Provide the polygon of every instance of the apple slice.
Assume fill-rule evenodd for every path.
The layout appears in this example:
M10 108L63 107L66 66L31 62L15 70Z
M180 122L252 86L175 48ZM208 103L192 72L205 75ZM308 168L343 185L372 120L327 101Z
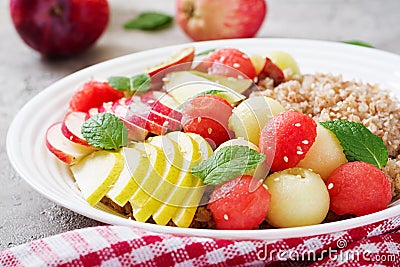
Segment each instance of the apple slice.
M263 68L259 74L258 77L259 80L265 79L267 77L272 78L274 82L274 86L276 86L285 81L285 76L282 70L276 65L268 58L266 58L266 62Z
M177 177L171 177L167 176L166 180L172 184L172 186L160 188L168 193L166 198L161 200L163 203L153 215L153 218L156 223L160 225L166 225L172 218L172 217L179 207L182 207L183 201L184 203L189 190L197 179L193 177L190 171L192 166L199 164L202 156L198 143L196 142L186 134L181 132L172 132L164 136L177 144L182 155L180 155L183 159L183 164Z
M182 71L180 72L172 72L166 76L165 89L179 104L183 104L189 99L204 92L213 90L224 91L216 93L216 94L228 100L231 104L236 103L246 98L244 96L225 86L217 83L188 71Z
M182 113L178 110L177 110L179 105L180 105L175 99L166 93L165 92L157 91L150 91L145 94L141 96L140 97L141 101L150 107L150 109L154 112L155 112L159 113L176 120L181 122L182 117Z
M189 227L193 220L196 211L205 190L205 186L201 179L193 176L194 182L190 190L187 191L185 198L181 206L177 208L175 213L172 216L172 221L179 227ZM211 147L207 141L198 134L190 133L186 133L189 137L193 139L198 145L200 150L201 155L201 161L207 159L211 156L213 152ZM199 164L199 162L192 164L195 166Z
M146 156L143 156L145 152L139 149L124 147L121 152L125 159L124 167L119 177L110 190L107 195L111 200L117 204L122 207L127 203L132 196L139 188L139 186L136 181L145 176L151 166L150 167L150 162Z
M113 152L102 150L92 153L71 167L74 178L84 197L89 204L93 206L97 204L107 193L120 175L124 165L124 159L120 152Z
M154 214L165 202L170 194L176 186L182 167L183 169L184 159L181 153L180 148L177 143L164 136L157 136L150 139L149 143L161 151L165 155L167 163L165 171L154 179L142 187L142 189L151 196L141 207L132 209L132 213L136 220L141 221L145 221L153 215L154 220Z
M168 73L168 72L182 70L186 70L190 69L194 58L195 52L195 48L193 47L188 47L181 50L172 56L172 57L165 61L148 69L147 71L148 75L152 78L157 74L160 74L159 80L160 79Z
M90 146L83 136L81 132L81 129L84 122L90 117L88 114L89 113L74 111L67 113L63 121L61 130L65 137L72 141L72 142L87 146Z
M49 127L46 133L46 145L49 151L55 155L59 159L65 163L70 165L73 164L81 159L85 156L94 151L94 148L78 144L71 141L62 134L62 122L57 122Z

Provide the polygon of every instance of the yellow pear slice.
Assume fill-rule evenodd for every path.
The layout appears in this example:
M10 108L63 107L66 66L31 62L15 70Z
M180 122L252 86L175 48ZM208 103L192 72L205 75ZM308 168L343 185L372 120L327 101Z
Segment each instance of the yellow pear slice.
M233 90L228 87L195 74L189 71L181 71L179 72L172 72L166 76L165 88L169 95L171 95L179 104L183 104L185 102L189 99L195 96L204 92L213 90L224 91L216 94L224 98L230 103L236 103L246 98L243 95Z
M146 221L167 200L170 193L176 186L183 163L184 159L181 154L178 144L165 136L157 136L150 139L148 143L163 151L165 155L167 164L164 174L156 177L152 182L151 186L142 189L152 196L145 202L143 206L133 208L132 213L137 221Z
M141 149L129 148L124 147L121 152L125 160L123 169L119 177L113 186L107 194L110 199L117 204L122 207L127 203L134 193L138 190L139 186L136 181L140 180L140 177L145 177L149 169L150 165L150 161L146 155Z
M118 178L119 177L124 165L124 159L121 153L101 150L93 152L71 167L71 170L78 185L84 197L89 204L93 206L99 202L107 193Z
M193 219L198 206L205 190L205 186L202 180L198 178L191 175L194 183L190 191L188 191L185 197L185 201L182 203L182 207L176 209L176 212L172 216L172 221L179 227L189 227ZM192 166L198 165L202 161L209 158L213 152L211 147L207 141L199 135L192 133L187 133L198 145L200 150L201 156L201 161Z
M194 185L197 179L191 175L191 170L192 166L196 165L200 162L202 155L200 149L199 144L192 139L188 134L180 132L171 132L165 136L178 144L180 152L184 159L183 165L178 177L174 181L175 187L172 188L169 193L169 197L165 200L163 205L153 214L153 218L156 223L162 225L166 225L172 218L174 214L184 203L188 193Z
M162 150L152 145L145 143L134 143L131 147L139 149L143 151L141 156L149 158L150 163L147 173L143 176L135 176L134 178L139 187L132 196L129 201L133 209L137 209L142 207L147 202L151 195L151 194L163 175L166 169L166 164L167 160Z

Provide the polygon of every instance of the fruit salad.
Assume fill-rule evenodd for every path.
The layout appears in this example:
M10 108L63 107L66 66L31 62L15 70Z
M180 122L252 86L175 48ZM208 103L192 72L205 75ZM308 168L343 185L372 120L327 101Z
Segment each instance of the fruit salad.
M46 144L49 151L70 168L77 186L88 203L93 206L103 203L133 220L170 226L240 230L249 229L293 227L320 224L328 221L365 215L385 209L392 200L392 184L383 169L389 158L388 149L381 137L374 134L361 123L346 119L318 121L309 114L282 105L279 100L267 96L268 90L274 90L282 84L303 79L299 66L291 55L283 51L266 51L265 55L249 55L236 48L223 48L197 52L192 46L178 52L166 61L130 76L110 76L106 81L88 80L75 91L69 102L69 110L62 121L56 122L47 129ZM260 86L267 83L267 88Z

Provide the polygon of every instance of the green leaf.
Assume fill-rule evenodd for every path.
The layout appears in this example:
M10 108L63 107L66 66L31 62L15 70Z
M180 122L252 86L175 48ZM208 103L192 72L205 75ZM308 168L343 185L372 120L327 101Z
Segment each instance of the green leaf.
M350 41L343 41L343 43L354 45L366 47L370 48L374 48L375 47L370 44L366 43L362 41L352 40L348 40Z
M110 149L119 150L120 147L127 145L128 139L128 129L120 119L114 115L110 113L101 113L92 117L83 123L81 130L83 137L87 140L89 144L96 148L109 150Z
M195 53L196 58L198 56L202 56L207 55L215 51L217 49L210 49L203 51L196 54Z
M192 168L191 173L202 180L206 184L217 185L243 174L247 171L255 168L265 160L265 155L258 152L246 146L228 146L222 148L216 152L208 159L203 161L197 166Z
M321 125L334 133L340 142L344 150L344 153L348 161L363 161L374 165L379 168L381 168L385 166L388 160L388 151L381 138L371 133L371 131L364 126L362 124L345 120L332 120L334 121L320 122Z
M130 91L131 86L130 85L131 82L129 78L128 77L116 76L112 76L108 78L108 81L109 85L118 90L123 91Z
M151 87L150 80L150 76L147 74L140 74L130 78L130 82L131 90L134 91L146 91L150 89Z
M171 25L173 21L173 17L169 15L164 14L155 12L145 12L140 14L136 17L124 24L124 28L127 29L136 29L148 31L153 31L162 29L167 27Z

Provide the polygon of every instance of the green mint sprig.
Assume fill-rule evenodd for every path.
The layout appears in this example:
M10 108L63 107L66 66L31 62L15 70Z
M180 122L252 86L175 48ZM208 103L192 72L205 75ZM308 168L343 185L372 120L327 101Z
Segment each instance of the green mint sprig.
M352 122L345 120L334 120L332 121L320 122L321 125L335 134L343 148L343 151L348 161L363 161L374 165L379 168L381 168L385 166L388 160L388 151L381 138L375 135L368 129L360 123Z
M150 89L151 87L150 78L148 74L139 74L132 77L116 76L112 76L108 78L108 81L109 85L118 90L127 92L130 96L133 92L138 91L146 91Z
M130 30L135 30L133 29L148 31L154 31L158 30L163 29L171 25L173 21L173 17L169 15L161 13L155 12L145 12L140 14L136 17L130 20L124 24L124 28Z
M192 168L191 173L202 180L206 184L218 185L223 183L245 173L246 171L254 169L265 160L265 155L258 152L246 146L228 146L222 148L216 152L208 159L203 161L197 166Z
M119 148L127 145L128 141L128 129L120 119L114 115L110 113L100 113L92 117L83 123L81 130L82 134L89 144L96 148L110 150L119 150Z

